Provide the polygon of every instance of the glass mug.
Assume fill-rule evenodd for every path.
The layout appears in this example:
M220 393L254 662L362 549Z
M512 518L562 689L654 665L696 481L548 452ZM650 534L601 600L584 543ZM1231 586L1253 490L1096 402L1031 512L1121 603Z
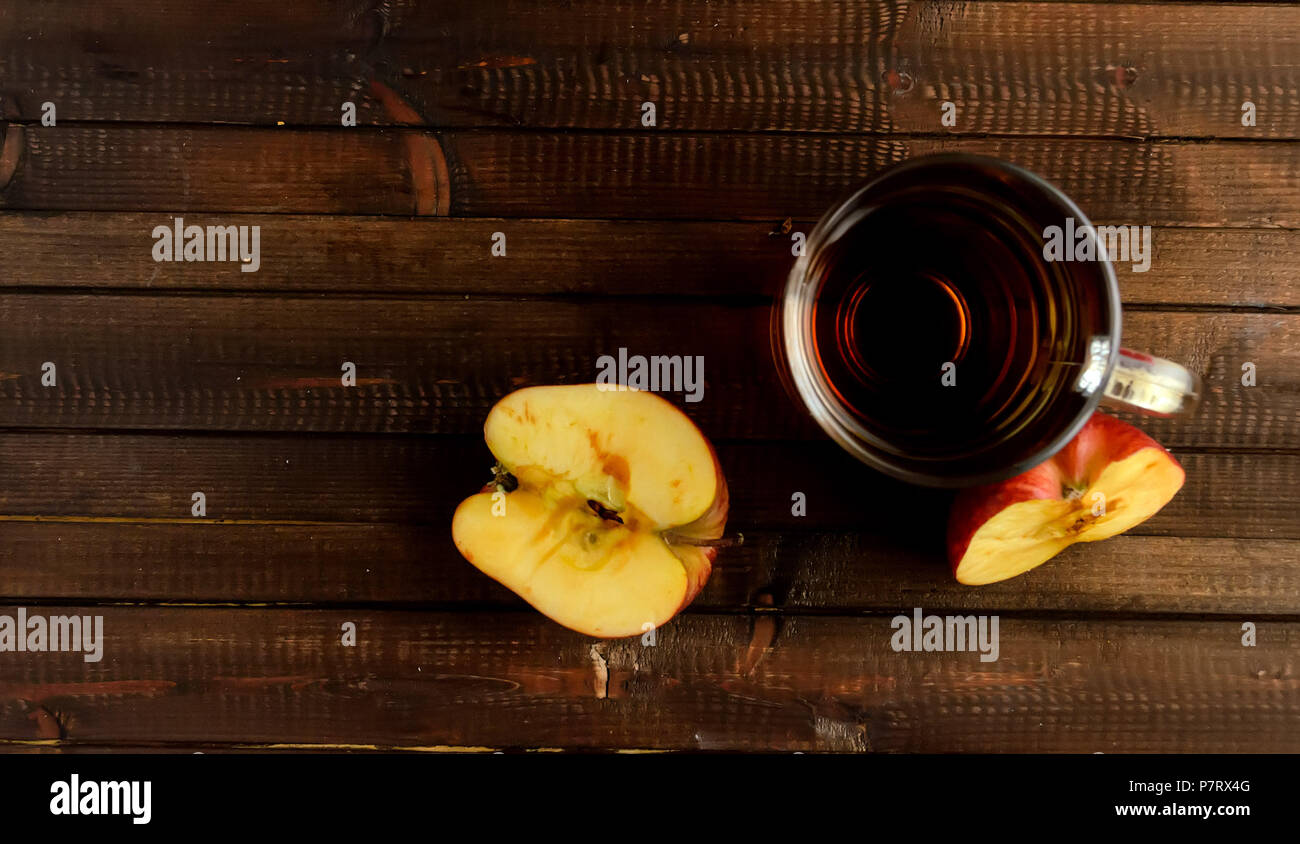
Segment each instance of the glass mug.
M1064 447L1101 403L1165 416L1192 411L1200 396L1199 378L1176 363L1120 348L1121 311L1117 280L1106 249L1110 231L1101 237L1071 198L1035 174L1000 160L965 154L942 154L908 160L887 170L830 210L810 234L774 312L776 355L785 382L827 434L864 463L904 481L930 486L959 487L1001 480L1023 472Z

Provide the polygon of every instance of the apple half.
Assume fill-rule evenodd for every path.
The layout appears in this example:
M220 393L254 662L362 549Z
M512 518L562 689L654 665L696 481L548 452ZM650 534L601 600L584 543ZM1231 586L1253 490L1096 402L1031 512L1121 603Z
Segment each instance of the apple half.
M485 442L498 462L495 481L457 507L452 524L453 541L468 561L562 625L588 635L607 638L641 634L666 622L694 598L708 579L725 526L728 507L727 487L713 448L696 426L678 409L656 394L600 385L526 387L504 397L491 409L484 427Z
M1102 540L1124 532L1148 519L1168 503L1184 484L1184 470L1168 451L1136 427L1102 413L1095 413L1078 433L1058 454L1020 475L1002 482L964 490L953 503L948 530L948 554L956 579L962 584L981 585L1011 578L1038 566L1074 543Z

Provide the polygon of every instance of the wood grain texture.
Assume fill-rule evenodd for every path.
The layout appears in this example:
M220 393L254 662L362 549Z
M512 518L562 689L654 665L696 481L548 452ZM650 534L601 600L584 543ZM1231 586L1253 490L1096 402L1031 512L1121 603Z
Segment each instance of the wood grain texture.
M678 219L815 219L846 192L890 164L927 153L953 151L991 155L1019 163L1057 183L1093 218L1151 225L1300 227L1300 147L1289 143L1170 143L1096 139L900 138L887 136L735 134L448 131L434 136L414 129L358 132L230 127L82 126L48 128L10 125L7 132L21 132L13 177L0 188L0 208L36 210L150 210L164 213L269 212L406 215L447 211L455 216L536 217L541 208L551 217ZM439 180L445 164L447 185Z
M22 119L39 119L41 102L55 101L61 120L208 122L338 126L341 102L356 102L359 124L386 125L397 120L370 87L377 80L413 104L422 122L443 127L503 126L626 129L638 127L643 100L657 103L659 127L682 130L931 131L1190 137L1300 137L1300 10L1288 5L1181 4L1169 10L1133 3L905 2L901 0L730 2L691 1L542 3L522 0L455 0L439 3L289 0L272 11L251 0L226 0L215 9L177 8L163 1L8 3L0 6L0 93ZM939 104L947 99L959 107L956 126L941 126ZM1241 126L1241 104L1249 98L1258 107L1255 127Z
M777 297L791 267L792 232L809 233L815 221L724 222L587 220L328 217L288 215L222 215L222 224L261 228L261 266L257 273L246 273L228 262L155 263L147 234L172 218L157 213L12 213L0 215L0 287L112 289L368 294L448 294L751 297ZM1276 229L1209 229L1166 227L1153 229L1151 268L1139 274L1121 263L1118 274L1124 303L1277 308L1300 308L1300 231ZM492 235L505 233L509 250L504 258L491 256Z
M403 523L447 527L456 504L490 479L491 454L475 439L267 435L166 435L0 433L0 460L10 479L0 491L0 515L28 520L54 516L129 521L145 519L190 520L192 492L206 493L206 518L216 521ZM940 529L951 495L892 481L849 459L832 443L722 443L717 451L731 490L730 530L854 530L892 547L902 544L938 555L944 542ZM1300 454L1178 452L1187 474L1187 485L1163 511L1134 530L1139 534L1167 536L1300 539L1295 513L1300 504ZM791 495L797 491L806 495L807 516L791 515Z
M573 747L864 751L1126 751L1280 752L1300 750L1300 700L1295 693L1300 626L1278 622L1260 625L1258 647L1242 647L1240 621L1190 622L1056 621L1001 618L999 660L983 663L976 652L895 653L889 618L786 618L767 635L745 616L683 616L657 632L656 644L592 641L529 614L498 614L488 630L476 615L350 611L102 608L105 659L88 665L78 653L7 655L18 673L0 680L0 736L11 740L40 738L36 707L52 716L59 737L71 741L340 743L388 746L514 746ZM357 647L338 643L344 622L357 624Z
M19 133L21 148L15 172L5 185L0 185L0 208L45 208L103 210L134 209L178 209L177 213L223 210L270 212L303 211L406 215L420 213L426 189L417 177L428 162L412 157L410 140L424 137L400 132L347 134L321 131L131 126L44 128L9 125L8 133Z
M1300 4L894 0L279 0L176 4L170 0L0 1L0 609L105 616L105 660L87 664L78 653L0 654L0 752L583 748L971 752L1300 752L1300 10ZM818 432L783 392L770 351L770 311L791 263L790 240L851 188L894 162L940 150L984 153L1019 162L1059 184L1097 222L1155 226L1151 272L1120 270L1125 344L1183 362L1206 378L1202 410L1188 420L1131 419L1176 452L1188 482L1167 508L1123 537L1074 547L1028 575L978 590L954 584L942 556L949 493L898 484L854 462ZM451 510L490 475L480 424L494 401L520 385L593 381L598 356L629 353L705 357L705 400L681 405L715 442L733 494L729 528L747 541L724 552L704 593L648 644L588 639L550 622L459 557L449 536ZM191 223L260 226L263 266L152 262L152 229L179 214ZM971 652L895 653L890 616L912 610L1001 615L998 662ZM339 126L342 102L357 103L358 128ZM58 104L58 126L39 125L44 101ZM508 257L489 254L494 232L508 235ZM342 362L357 363L357 386L341 386ZM1242 646L1244 621L1258 624L1258 646ZM656 104L656 127L640 126L643 101ZM340 645L343 623L357 624L357 647ZM40 384L43 362L58 364L57 385ZM1240 124L1246 99L1256 104L1257 126ZM956 125L939 123L942 102L956 105ZM806 495L807 515L791 514L792 493ZM1257 386L1240 384L1245 363L1256 365ZM193 492L206 494L206 514L191 513Z
M988 155L1021 164L1062 187L1092 218L1140 221L1148 225L1296 226L1300 219L1300 157L1290 143L1145 143L1105 140L978 138L900 140L892 137L658 134L647 132L615 134L451 133L442 136L452 178L452 214L522 216L546 206L552 215L575 217L636 216L650 218L814 218L864 179L898 161L934 152L961 152Z
M780 613L900 611L919 605L929 609L1084 614L1240 614L1249 617L1294 615L1300 607L1300 542L1285 540L1190 538L1130 535L1074 547L1024 577L974 590L954 582L939 548L904 537L872 536L859 533L781 532L746 531L744 544L721 554L706 588L687 611L762 609ZM405 606L409 608L524 609L523 601L467 563L452 546L447 525L351 524L234 524L5 521L0 529L0 558L23 562L7 567L0 583L8 600L28 603L105 602L217 603ZM943 509L929 516L941 524Z
M770 305L662 300L548 301L490 298L388 299L221 296L11 294L0 300L0 426L477 434L492 404L512 389L531 384L594 382L603 354L703 356L706 387L698 403L667 393L713 437L810 438L821 435L783 388L771 352ZM1175 420L1143 419L1143 426L1169 447L1300 448L1300 315L1279 313L1178 313L1139 310L1124 317L1124 344L1180 361L1205 377L1204 401L1195 418ZM344 388L340 374L345 360L356 364L357 386ZM42 385L42 363L58 366L57 385ZM1242 386L1242 365L1256 364L1257 386Z
M1021 134L1118 134L1128 136L1293 137L1300 124L1300 9L1295 6L1133 6L1098 3L934 3L913 6L899 29L893 66L902 77L889 112L894 128L917 131L932 130L939 122L940 104L947 100L957 106L955 131ZM1255 105L1255 126L1243 126L1243 105L1247 100Z

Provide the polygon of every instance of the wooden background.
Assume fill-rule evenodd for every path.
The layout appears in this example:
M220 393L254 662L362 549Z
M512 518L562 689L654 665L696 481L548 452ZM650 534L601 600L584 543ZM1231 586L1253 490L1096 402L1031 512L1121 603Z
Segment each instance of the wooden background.
M106 658L0 653L0 747L6 750L584 748L882 751L1300 751L1300 4L822 0L212 0L0 0L0 595L4 610L103 614ZM940 149L993 153L1036 169L1065 188L1099 222L1155 226L1151 272L1120 272L1127 344L1188 363L1206 378L1206 402L1196 419L1141 422L1186 465L1187 486L1164 511L1126 536L1070 551L1027 576L978 590L955 585L940 556L948 494L905 487L853 464L804 420L777 384L768 349L768 312L791 262L790 231L804 231L839 194L892 162ZM461 560L448 537L452 507L488 478L481 420L497 398L519 385L593 380L596 357L618 350L706 357L706 400L684 407L719 445L745 547L725 552L705 593L650 645L588 639L547 621ZM916 608L1001 614L1001 659L891 651L889 617ZM178 214L197 224L261 225L262 266L152 262L150 230ZM191 492L207 494L207 518L191 518ZM340 386L341 362L357 363L357 387ZM40 385L42 362L57 362L58 386ZM351 100L360 126L340 127L341 103ZM940 126L942 101L957 104L957 126ZM790 515L792 492L807 494L807 517ZM357 647L338 644L346 621L358 625ZM643 101L656 103L657 127L640 125ZM506 258L488 252L496 231L508 235ZM1258 625L1257 646L1241 646L1244 621ZM44 101L57 104L57 126L40 124ZM1257 387L1239 383L1244 362L1257 365ZM1242 126L1242 101L1256 103L1257 125Z

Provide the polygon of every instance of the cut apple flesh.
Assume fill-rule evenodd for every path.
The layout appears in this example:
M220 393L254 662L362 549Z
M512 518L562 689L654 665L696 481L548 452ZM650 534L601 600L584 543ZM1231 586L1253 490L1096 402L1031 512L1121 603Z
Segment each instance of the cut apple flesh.
M949 541L955 576L962 584L981 585L1013 577L1040 565L1074 543L1098 541L1126 531L1151 517L1171 500L1184 483L1184 470L1163 447L1134 427L1104 414L1096 414L1074 440L1056 457L1011 480L962 493L954 505Z
M650 393L601 389L594 385L527 388L507 396L492 409L485 425L485 439L501 468L518 482L513 492L490 488L462 502L453 519L453 540L466 559L561 624L591 635L606 637L634 635L663 624L695 596L708 578L715 550L706 543L723 535L727 503L726 488L711 446L690 420L668 402Z
M980 585L1016 576L1043 563L1073 543L1102 540L1133 528L1162 508L1182 484L1182 471L1163 452L1148 448L1105 468L1092 486L1082 490L1064 487L1065 500L1044 499L1025 501L1011 505L983 525L972 540L957 571L957 579L964 584Z
M652 393L601 389L594 385L529 388L510 394L492 409L485 424L485 441L496 458L524 484L545 485L560 481L572 484L581 498L596 500L618 512L630 500L658 528L686 524L703 515L716 499L717 473L711 447L691 421L671 404Z
M680 609L688 592L691 596L708 576L710 565L701 548L686 546L672 549L660 534L640 532L597 517L581 502L552 504L535 491L523 488L509 495L505 517L492 517L492 495L484 492L469 499L457 510L453 529L464 556L491 577L506 585L543 613L562 624L594 636L620 636L638 634L664 623Z

